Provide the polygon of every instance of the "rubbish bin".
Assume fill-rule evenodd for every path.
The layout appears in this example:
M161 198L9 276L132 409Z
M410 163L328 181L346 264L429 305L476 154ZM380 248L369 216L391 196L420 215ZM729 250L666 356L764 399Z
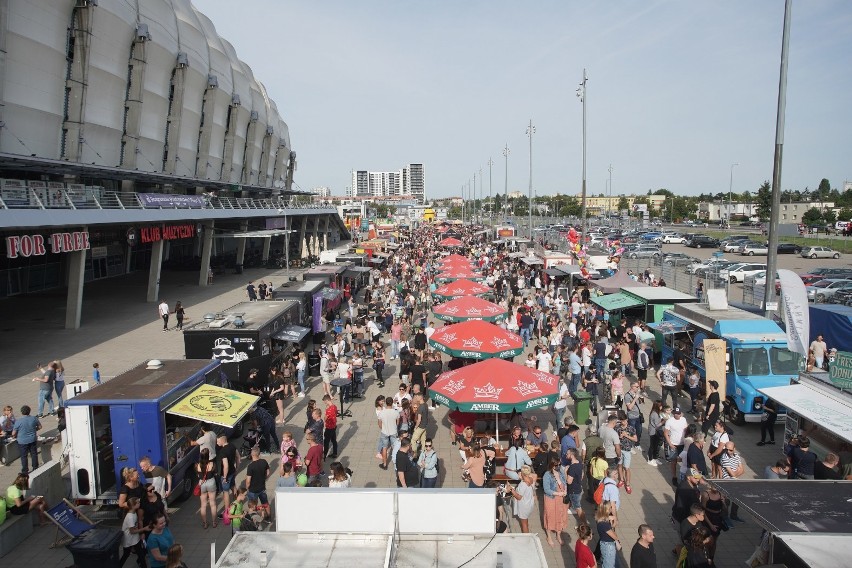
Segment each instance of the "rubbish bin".
M312 351L307 355L309 374L310 377L316 377L320 376L320 354L316 351Z
M581 425L585 424L590 416L590 406L593 395L585 391L578 390L574 395L575 408L574 409L574 416L576 424Z
M66 547L73 556L74 563L77 568L119 568L121 538L123 533L121 529L103 527L105 528L94 528L73 539Z

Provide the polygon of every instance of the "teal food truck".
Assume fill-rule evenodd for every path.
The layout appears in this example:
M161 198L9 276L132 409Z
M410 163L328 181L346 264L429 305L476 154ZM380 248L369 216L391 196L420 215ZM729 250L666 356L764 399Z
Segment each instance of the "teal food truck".
M705 339L721 339L725 341L726 353L726 375L725 412L729 419L736 424L760 421L766 396L758 391L765 388L786 385L798 377L802 361L801 355L788 350L786 335L775 322L759 315L732 307L713 309L707 304L677 304L670 310L666 310L661 321L648 325L664 337L662 350L664 362L673 354L675 347L679 345L691 364L697 367L702 377L706 376L703 343Z

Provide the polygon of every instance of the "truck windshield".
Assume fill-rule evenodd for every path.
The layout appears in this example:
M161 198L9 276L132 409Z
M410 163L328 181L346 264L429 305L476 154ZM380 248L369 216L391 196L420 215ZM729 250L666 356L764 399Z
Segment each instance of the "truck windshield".
M771 347L769 351L772 373L777 375L796 374L800 371L801 356L797 353L792 352L788 350L777 347Z
M735 368L738 376L745 376L766 375L770 374L770 370L767 351L761 346L756 348L739 348L734 350Z

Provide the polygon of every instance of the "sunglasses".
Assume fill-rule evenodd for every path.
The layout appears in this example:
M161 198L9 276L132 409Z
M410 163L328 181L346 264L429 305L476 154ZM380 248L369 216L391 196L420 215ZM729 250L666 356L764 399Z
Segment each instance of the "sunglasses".
M428 448L432 448L432 445L430 444L426 444L425 447Z
M153 493L155 492L154 489L149 489L148 488L147 493Z

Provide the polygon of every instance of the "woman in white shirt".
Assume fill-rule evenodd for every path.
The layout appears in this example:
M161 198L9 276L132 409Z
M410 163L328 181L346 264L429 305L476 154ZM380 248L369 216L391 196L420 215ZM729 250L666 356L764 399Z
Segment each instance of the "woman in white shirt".
M341 462L335 461L330 466L331 475L328 476L329 480L329 487L334 488L347 488L351 487L351 476L343 466Z

